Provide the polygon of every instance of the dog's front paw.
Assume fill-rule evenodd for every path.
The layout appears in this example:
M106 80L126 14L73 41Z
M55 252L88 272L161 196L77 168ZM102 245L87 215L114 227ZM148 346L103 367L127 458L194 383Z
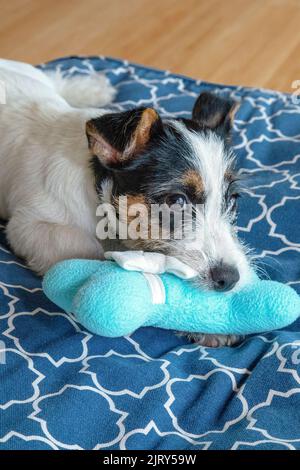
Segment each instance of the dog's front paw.
M181 333L180 336L185 336L192 342L199 345L203 346L216 348L224 346L232 346L236 344L242 340L244 336L232 335L217 335L209 334L185 333Z

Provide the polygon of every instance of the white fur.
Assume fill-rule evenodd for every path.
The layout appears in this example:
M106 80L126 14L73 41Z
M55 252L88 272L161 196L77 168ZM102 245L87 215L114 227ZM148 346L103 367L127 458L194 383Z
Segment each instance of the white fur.
M64 81L61 76L46 74L30 65L11 61L0 60L0 80L4 81L7 100L6 105L0 105L0 218L9 219L7 230L8 241L17 254L25 258L31 268L40 273L44 273L52 264L61 259L76 257L95 258L103 257L102 249L96 238L96 218L97 196L94 187L94 178L89 166L89 155L85 129L86 121L105 112L90 108L76 109L70 104L83 105L85 99L90 107L107 104L113 96L113 91L103 76L94 75L72 79L70 88L68 80ZM61 94L67 97L68 103Z

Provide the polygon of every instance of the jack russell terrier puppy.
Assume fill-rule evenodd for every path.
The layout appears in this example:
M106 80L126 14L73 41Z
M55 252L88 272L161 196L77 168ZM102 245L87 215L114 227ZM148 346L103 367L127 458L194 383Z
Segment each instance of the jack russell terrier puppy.
M196 269L199 274L197 281L201 287L222 291L237 289L246 282L250 274L250 264L246 249L238 239L234 228L239 192L238 178L234 166L235 159L230 144L230 134L236 103L207 92L201 94L196 101L190 119L163 119L153 108L138 108L122 112L113 112L104 108L113 100L115 91L101 74L81 75L65 78L57 73L44 72L30 65L0 59L0 79L5 86L6 104L0 104L0 217L8 221L6 231L8 241L16 254L25 259L30 268L42 275L56 262L69 258L103 258L105 243L96 237L97 218L96 213L99 202L111 203L118 213L118 196L127 196L128 212L133 204L141 203L148 208L152 203L176 207L177 212L184 211L189 204L193 210L192 218L197 215L194 226L197 233L196 242L186 237L175 239L173 230L168 238L137 237L118 240L123 249L140 249L174 255ZM205 345L216 346L235 343L236 337L202 335L200 331L198 335L191 335L192 340Z

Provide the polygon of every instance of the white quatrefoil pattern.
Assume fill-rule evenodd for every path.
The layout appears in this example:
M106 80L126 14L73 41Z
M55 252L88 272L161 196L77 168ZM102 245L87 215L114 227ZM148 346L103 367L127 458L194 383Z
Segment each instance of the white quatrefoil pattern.
M41 290L41 282L10 250L4 238L5 222L0 225L0 449L300 449L300 322L282 331L250 337L237 347L213 349L192 345L168 331L150 328L140 329L129 337L109 339L92 335L46 299ZM71 57L42 65L47 69L59 69L66 74L88 74L95 71L103 71L118 91L112 109L119 110L139 106L154 106L163 115L189 117L196 97L202 90L212 90L223 96L231 96L241 101L234 126L234 144L240 166L250 172L248 197L242 198L239 222L240 236L254 247L258 264L265 275L289 284L300 292L300 105L289 95L257 89L216 85L134 65L124 61L100 57L81 58Z

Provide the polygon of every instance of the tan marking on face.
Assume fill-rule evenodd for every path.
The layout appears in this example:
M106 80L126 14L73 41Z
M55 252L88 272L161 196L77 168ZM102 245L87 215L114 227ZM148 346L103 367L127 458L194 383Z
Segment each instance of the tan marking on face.
M205 187L204 189L204 184L201 175L194 170L188 170L183 176L183 177L182 181L184 185L190 187L194 193L198 196L200 196L203 194Z
M140 241L150 238L151 230L150 222L151 214L151 210L150 206L148 202L143 194L137 194L135 195L127 195L127 218L128 230L130 225L134 220L138 219L139 221L137 228L140 235Z
M121 221L125 221L124 216L127 217L127 222L128 224L137 217L136 216L128 212L130 212L130 208L134 209L134 205L138 211L140 205L142 210L143 208L143 213L147 211L149 215L149 220L150 218L150 207L149 202L148 202L143 194L126 194L122 196L125 196L127 199L127 214L122 213L122 209L119 206L119 199L118 197L114 197L112 203L116 209L119 215Z
M148 205L144 195L140 194L133 194L135 195L129 194L123 194L122 197L126 197L127 201L127 212L130 207L135 204L141 204L147 207L148 207ZM119 213L119 198L116 196L114 196L112 200L112 203L115 208Z
M141 204L146 206L147 208L148 206L148 204L144 195L142 194L137 194L133 195L129 194L131 195L126 195L127 199L127 203L128 207L129 207L134 204Z
M151 204L143 194L125 194L121 196L126 196L127 200L127 213L119 205L119 198L115 196L112 200L112 203L118 213L118 217L121 222L126 223L128 227L132 222L138 218L142 222L139 226L140 238L133 240L129 238L126 240L121 240L128 249L138 249L146 251L161 251L162 247L165 247L165 242L168 238L168 233L160 225L158 220L158 227L155 226L155 218L151 218ZM151 238L153 233L158 234L158 238Z

